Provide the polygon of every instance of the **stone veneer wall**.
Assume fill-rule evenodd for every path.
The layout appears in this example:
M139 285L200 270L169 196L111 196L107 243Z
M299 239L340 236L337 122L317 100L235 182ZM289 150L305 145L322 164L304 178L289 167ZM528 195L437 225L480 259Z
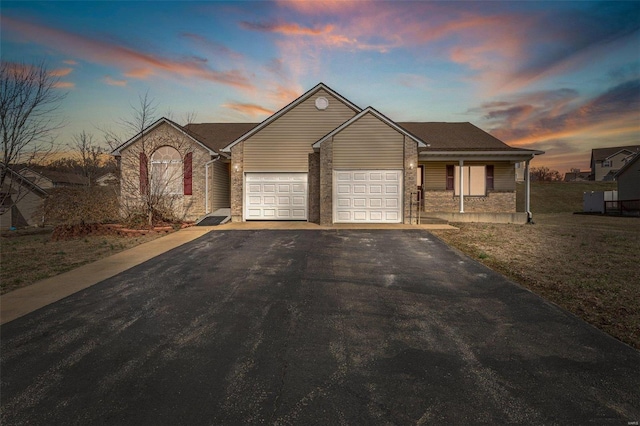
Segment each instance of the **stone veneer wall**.
M243 170L244 161L243 157L244 151L244 142L240 142L231 148L231 191L231 218L232 222L242 222L243 218L243 196L244 174L244 168Z
M403 210L404 214L403 223L408 224L413 223L417 223L416 215L417 211L413 213L413 220L411 220L411 202L412 192L417 191L417 176L418 160L417 143L406 136L404 138L404 164L403 185L404 189L403 200ZM417 210L417 205L413 207Z
M472 196L465 196L464 201L464 212L490 212L492 213L503 212L507 213L516 212L516 194L514 190L513 192L489 192L487 196L482 197ZM425 191L424 196L424 210L427 214L430 212L459 212L459 196L453 196L453 191Z
M309 169L308 174L308 221L314 223L320 223L320 154L316 152L309 154L308 161L308 165Z
M333 188L332 184L333 170L333 140L331 139L323 142L320 146L320 153L319 157L320 163L320 196L319 200L320 208L320 225L326 226L333 224Z

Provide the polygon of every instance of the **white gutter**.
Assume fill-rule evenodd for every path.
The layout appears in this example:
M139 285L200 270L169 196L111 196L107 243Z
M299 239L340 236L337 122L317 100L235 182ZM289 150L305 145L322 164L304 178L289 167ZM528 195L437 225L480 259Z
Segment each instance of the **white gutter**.
M221 157L219 154L216 158L205 163L205 202L204 200L205 206L205 214L209 214L210 212L210 207L208 202L209 188L209 166L220 159Z

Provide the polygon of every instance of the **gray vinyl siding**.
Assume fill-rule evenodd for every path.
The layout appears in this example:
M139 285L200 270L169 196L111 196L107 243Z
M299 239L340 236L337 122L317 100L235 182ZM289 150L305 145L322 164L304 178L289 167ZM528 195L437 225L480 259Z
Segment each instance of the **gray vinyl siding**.
M212 164L211 172L212 173L211 194L211 212L215 212L217 209L230 207L230 164L221 161L217 161Z
M634 165L633 164L617 177L618 186L618 200L631 200L640 199L640 160L636 160Z
M492 162L486 163L470 162L464 161L465 166L490 165L494 165L494 191L501 192L515 191L515 170L513 165L509 162ZM425 175L424 186L424 190L429 191L442 191L446 190L446 165L458 165L458 162L423 162Z
M386 124L371 114L366 114L333 136L333 168L338 169L402 169L404 153L404 135Z
M293 108L246 140L244 144L244 172L308 172L308 155L313 152L312 144L355 115L354 111L349 107L323 90L319 90L307 99ZM315 106L315 100L320 96L327 98L329 102L328 108L324 110L318 110Z

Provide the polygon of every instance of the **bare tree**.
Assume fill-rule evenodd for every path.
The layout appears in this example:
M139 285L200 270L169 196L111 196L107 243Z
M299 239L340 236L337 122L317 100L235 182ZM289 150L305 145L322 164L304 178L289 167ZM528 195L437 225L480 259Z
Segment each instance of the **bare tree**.
M532 177L532 180L537 181L544 182L561 181L562 177L560 173L556 170L552 170L545 166L540 167L534 167L530 169L530 173Z
M58 115L58 110L66 94L57 90L58 77L50 73L45 63L29 64L0 61L0 128L3 143L2 162L6 167L0 168L0 205L4 205L9 197L14 204L23 196L22 187L7 169L19 162L28 164L38 153L49 152L53 149L54 135L65 123Z
M93 134L87 133L83 130L83 131L73 136L74 142L74 150L78 153L80 166L82 175L88 179L90 187L94 184L101 165L101 158L100 158L104 151L94 140Z
M153 129L149 129L156 121L157 106L155 102L147 93L139 96L138 104L132 107L132 115L120 120L120 125L136 142L128 145L113 132L107 132L106 137L109 144L119 154L120 192L120 206L127 217L144 216L147 226L152 226L156 221L175 219L176 206L182 193L184 172L187 158L191 161L191 146L182 130L163 125Z

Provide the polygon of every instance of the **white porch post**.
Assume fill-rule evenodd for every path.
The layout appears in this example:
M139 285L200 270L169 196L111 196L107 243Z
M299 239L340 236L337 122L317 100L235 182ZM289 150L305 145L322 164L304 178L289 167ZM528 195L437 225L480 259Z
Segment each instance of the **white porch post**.
M463 170L464 160L460 159L462 160L459 160L459 192L460 196L459 203L460 213L464 213L464 176Z
M530 200L530 179L529 164L530 160L526 160L525 165L524 175L525 179L525 210L527 214L527 222L531 221Z

